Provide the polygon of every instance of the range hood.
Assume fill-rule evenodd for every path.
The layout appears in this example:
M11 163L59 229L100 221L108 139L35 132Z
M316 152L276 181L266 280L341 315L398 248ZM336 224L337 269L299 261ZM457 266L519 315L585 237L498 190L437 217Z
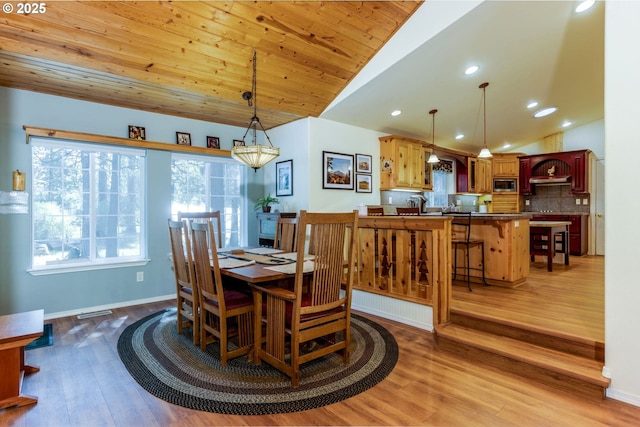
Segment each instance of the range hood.
M528 180L531 184L542 185L556 185L569 184L571 180L571 175L563 175L561 176L538 176L532 177Z

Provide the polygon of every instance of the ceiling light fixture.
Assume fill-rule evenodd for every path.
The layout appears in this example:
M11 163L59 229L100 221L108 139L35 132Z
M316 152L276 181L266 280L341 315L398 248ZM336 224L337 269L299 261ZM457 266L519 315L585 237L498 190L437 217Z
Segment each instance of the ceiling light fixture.
M549 107L538 111L533 114L534 119L535 118L539 118L547 116L556 112L559 109L556 107Z
M400 110L395 110L391 112L391 116L395 116L394 117L399 115L403 112Z
M435 115L438 111L437 109L433 109L429 111L429 113L432 117L432 151L430 156L427 161L429 164L438 163L441 162L435 153Z
M537 101L533 101L528 104L527 104L526 108L529 109L536 108L534 107L538 106L538 102Z
M564 123L563 121L562 127L565 128L571 126L573 123L569 121L565 121Z
M464 134L457 134L455 137L456 140L460 140L464 138Z
M486 82L478 86L483 90L483 127L484 131L483 138L483 147L478 155L479 158L491 158L492 154L487 147L486 140L486 88L490 83Z
M465 74L467 75L470 75L476 73L479 69L479 67L475 65L469 67L465 70Z
M586 0L579 3L575 10L578 14L585 11L592 7L595 3L595 1L593 0Z
M242 98L248 102L249 107L254 106L253 116L245 133L242 139L244 145L233 147L231 153L232 158L251 167L256 171L263 166L278 157L280 153L280 149L273 146L269 137L259 119L257 115L256 86L256 51L254 48L253 57L253 65L252 92L243 92ZM256 143L258 126L262 131L270 146L264 145L260 145ZM246 145L245 139L250 130L252 133L252 145Z

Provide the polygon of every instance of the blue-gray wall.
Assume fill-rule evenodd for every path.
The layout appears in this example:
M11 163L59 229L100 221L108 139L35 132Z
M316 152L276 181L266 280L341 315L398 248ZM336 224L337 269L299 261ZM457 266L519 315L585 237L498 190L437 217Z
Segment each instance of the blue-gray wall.
M145 266L119 268L34 276L26 271L30 266L31 214L0 215L0 315L43 308L46 315L65 314L135 301L150 301L175 294L173 275L167 255L170 251L166 221L170 216L171 189L170 180L170 151L147 150L147 192L148 256L151 261ZM27 190L31 188L31 147L26 143L23 125L104 135L126 137L128 124L146 127L147 140L175 144L175 131L191 132L192 145L205 146L206 136L219 136L223 149L231 149L233 139L240 139L246 129L236 127L157 114L0 87L0 191L11 191L13 170L19 169L26 172ZM255 215L252 210L254 200L264 194L262 171L247 173L249 199L247 216L250 245L257 241ZM137 271L144 271L144 282L136 282ZM248 122L252 111L247 111Z

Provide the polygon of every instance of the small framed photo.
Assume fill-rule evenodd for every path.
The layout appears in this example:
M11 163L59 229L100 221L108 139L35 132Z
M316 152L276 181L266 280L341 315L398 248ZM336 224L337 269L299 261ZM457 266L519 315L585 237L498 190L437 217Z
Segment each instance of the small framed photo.
M293 196L293 161L291 160L276 162L276 197L281 196Z
M177 142L178 145L186 145L191 146L191 138L190 133L178 132L176 132Z
M353 190L354 186L352 176L353 170L354 156L350 155L323 151L323 163L322 167L323 173L323 188L330 189L336 189Z
M220 149L220 144L219 137L217 137L207 136L206 139L208 148Z
M372 175L364 174L356 174L356 192L363 193L372 193Z
M356 154L356 173L365 173L372 174L372 156L363 154Z
M130 139L142 140L146 140L146 132L144 127L129 125L128 128L128 134Z
M233 140L233 144L234 148L236 146L245 146L245 144L244 140Z

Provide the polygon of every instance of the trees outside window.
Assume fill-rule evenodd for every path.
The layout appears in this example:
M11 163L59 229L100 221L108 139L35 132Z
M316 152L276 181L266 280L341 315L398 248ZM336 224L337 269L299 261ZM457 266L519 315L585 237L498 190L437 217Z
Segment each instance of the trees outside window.
M141 150L94 144L85 144L47 138L32 138L32 194L33 246L32 267L35 269L74 265L89 265L142 260L146 256L144 214L145 151Z
M172 157L171 167L172 175L172 216L176 218L179 211L186 212L221 211L221 217L223 241L223 247L235 247L246 246L248 241L245 217L248 213L245 199L246 187L246 168L237 162L230 159L174 153Z

